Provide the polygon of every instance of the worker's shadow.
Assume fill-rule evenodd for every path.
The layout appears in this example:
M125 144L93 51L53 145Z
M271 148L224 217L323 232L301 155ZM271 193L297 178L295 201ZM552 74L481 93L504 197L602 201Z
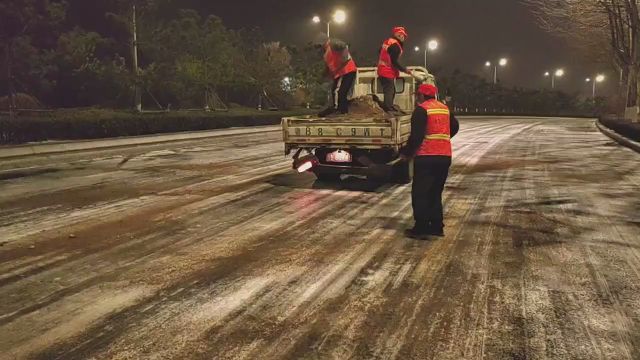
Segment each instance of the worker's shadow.
M316 180L313 184L313 189L320 189L342 191L376 192L375 193L384 192L397 185L386 183L377 182L353 176L349 176L337 181L332 181L328 182L326 181Z
M370 181L362 178L351 176L344 177L338 181L322 181L317 179L313 174L307 173L301 174L295 173L276 174L267 181L273 185L301 189L309 189L324 190L345 191L372 192L380 193L398 185Z

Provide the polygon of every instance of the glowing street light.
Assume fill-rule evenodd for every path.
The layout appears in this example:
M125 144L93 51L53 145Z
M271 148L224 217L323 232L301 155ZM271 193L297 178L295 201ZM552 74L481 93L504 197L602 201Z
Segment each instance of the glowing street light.
M346 20L347 16L345 11L341 10L337 10L334 14L333 17L333 21L338 24L343 24Z
M439 44L437 40L433 39L433 40L428 41L425 46L424 57L424 66L426 70L428 64L427 61L427 57L428 51L434 51L438 49Z
M493 83L497 84L498 77L497 79L498 72L498 65L502 67L505 67L508 63L508 59L506 58L502 58L498 60L494 66L494 70ZM485 62L485 66L489 68L490 66L491 68L492 64L490 61Z
M330 26L332 22L338 24L342 24L346 22L347 16L346 12L343 10L336 10L332 16L332 20L328 21L327 24L327 37L330 37ZM320 23L322 20L319 16L315 15L312 19L312 22L316 24Z
M592 98L595 99L596 91L596 84L602 82L606 79L604 75L600 74L599 74L594 77L593 81L592 80L591 78L587 78L586 81L587 82L594 82L593 83L592 90Z
M547 77L551 76L552 88L553 89L555 89L555 83L556 77L560 77L564 76L565 73L563 69L558 69L554 72L550 72L548 71L544 73L544 76Z
M563 77L565 73L563 69L560 69L556 70L552 77L552 89L555 89L555 79L558 78Z
M415 46L414 50L417 52L421 51L420 50L420 47L416 46Z

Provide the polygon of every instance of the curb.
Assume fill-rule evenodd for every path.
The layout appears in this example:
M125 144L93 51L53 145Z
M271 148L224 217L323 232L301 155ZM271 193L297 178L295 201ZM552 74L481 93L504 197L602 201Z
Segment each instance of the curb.
M87 150L99 150L112 148L163 143L202 139L236 135L269 132L281 132L280 126L274 125L245 128L236 128L194 132L151 135L94 140L88 140L27 145L21 145L10 147L0 147L0 159L5 159L29 156L71 152Z
M601 120L597 120L596 123L597 128L604 134L614 140L620 144L633 150L640 153L640 143L634 141L623 136L608 128L599 121Z

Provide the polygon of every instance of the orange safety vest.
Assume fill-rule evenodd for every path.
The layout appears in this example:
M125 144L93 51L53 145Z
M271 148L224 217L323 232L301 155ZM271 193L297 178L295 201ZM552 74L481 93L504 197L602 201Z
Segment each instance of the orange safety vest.
M400 46L401 56L403 52L402 44L395 38L390 38L383 42L382 47L380 53L377 71L379 77L394 79L398 78L400 75L400 71L393 67L388 49L391 45L397 44Z
M419 156L452 156L451 134L450 125L450 112L448 107L444 104L434 99L430 99L419 105L427 112L427 133L423 142L416 155Z
M330 44L328 43L325 45L326 49L324 59L325 62L334 79L339 78L347 74L357 71L357 67L347 48L343 51L347 51L348 59L345 65L344 56L342 51L336 51L332 50Z

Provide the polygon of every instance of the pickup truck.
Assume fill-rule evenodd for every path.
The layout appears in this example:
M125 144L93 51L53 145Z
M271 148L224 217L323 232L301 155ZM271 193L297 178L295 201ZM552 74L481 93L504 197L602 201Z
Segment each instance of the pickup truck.
M396 80L396 94L395 105L408 114L395 116L383 113L376 115L348 115L322 118L315 116L286 117L282 119L282 128L285 147L285 155L290 155L293 151L293 168L300 172L313 172L320 181L339 181L342 175L359 175L374 180L380 180L371 167L376 164L383 165L393 162L399 158L399 149L407 143L411 128L411 114L415 105L415 90L418 84L414 78L402 73L402 77ZM352 98L373 94L383 99L382 87L378 80L376 67L358 68ZM392 181L402 183L410 182L408 163L398 163L392 170ZM424 67L410 67L411 70L422 74L426 83L436 84L434 78Z

